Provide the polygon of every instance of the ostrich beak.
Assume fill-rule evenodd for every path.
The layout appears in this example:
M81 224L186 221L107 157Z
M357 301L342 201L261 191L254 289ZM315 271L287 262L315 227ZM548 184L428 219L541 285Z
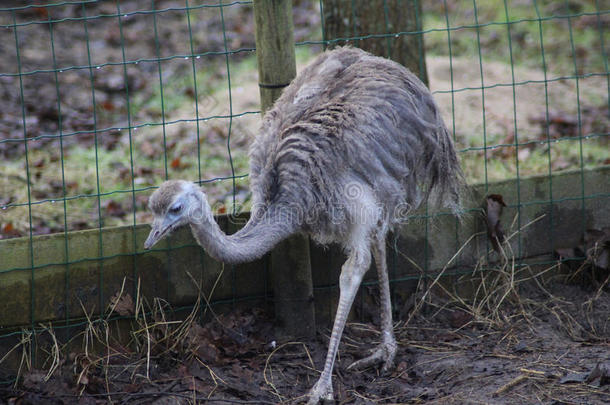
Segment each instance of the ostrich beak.
M149 249L162 239L166 235L167 231L171 228L171 223L168 224L164 219L155 219L150 227L152 228L144 244L144 249Z

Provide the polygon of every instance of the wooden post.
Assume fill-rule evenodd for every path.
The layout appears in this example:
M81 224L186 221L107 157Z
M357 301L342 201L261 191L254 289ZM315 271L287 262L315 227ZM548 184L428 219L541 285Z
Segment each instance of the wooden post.
M280 243L273 251L271 258L276 324L276 331L281 338L298 337L310 337L315 335L315 309L313 299L313 286L311 274L309 239L303 235L296 235ZM271 107L282 91L296 75L292 12L292 0L254 0L255 30L261 104L263 114Z
M324 38L328 40L343 38L357 38L349 41L351 45L356 46L376 55L389 58L407 67L425 83L428 84L422 31L423 23L421 0L323 0ZM391 35L357 40L358 36L365 36L370 34ZM330 47L345 45L344 40L336 43L329 43Z
M261 105L263 113L271 107L282 91L292 80L296 75L292 11L292 0L254 0L254 14L256 27L255 31Z

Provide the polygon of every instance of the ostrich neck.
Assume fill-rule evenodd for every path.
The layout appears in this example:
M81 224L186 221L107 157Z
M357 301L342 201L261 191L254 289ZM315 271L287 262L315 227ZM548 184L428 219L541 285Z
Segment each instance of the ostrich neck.
M222 262L233 264L252 261L261 257L282 240L294 232L295 227L289 223L280 221L279 217L274 217L270 210L260 218L251 217L243 229L232 235L228 235L223 232L215 220L210 207L204 195L200 195L199 212L194 212L190 225L193 235L210 256Z

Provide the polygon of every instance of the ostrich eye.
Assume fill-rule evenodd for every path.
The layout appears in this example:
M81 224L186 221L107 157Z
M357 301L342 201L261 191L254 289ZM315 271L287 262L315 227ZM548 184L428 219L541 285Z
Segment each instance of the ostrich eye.
M169 211L174 214L176 214L180 212L182 208L183 207L179 204L172 206Z

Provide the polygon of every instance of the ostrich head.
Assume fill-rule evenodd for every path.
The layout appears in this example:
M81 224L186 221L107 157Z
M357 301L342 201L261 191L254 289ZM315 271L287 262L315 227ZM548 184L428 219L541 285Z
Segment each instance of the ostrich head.
M154 217L150 233L144 244L144 249L149 249L159 241L181 226L191 223L196 218L203 218L201 209L209 211L209 205L201 203L201 196L203 193L200 188L193 183L181 180L171 180L163 183L151 196L149 200L149 207ZM202 201L207 201L204 197Z

